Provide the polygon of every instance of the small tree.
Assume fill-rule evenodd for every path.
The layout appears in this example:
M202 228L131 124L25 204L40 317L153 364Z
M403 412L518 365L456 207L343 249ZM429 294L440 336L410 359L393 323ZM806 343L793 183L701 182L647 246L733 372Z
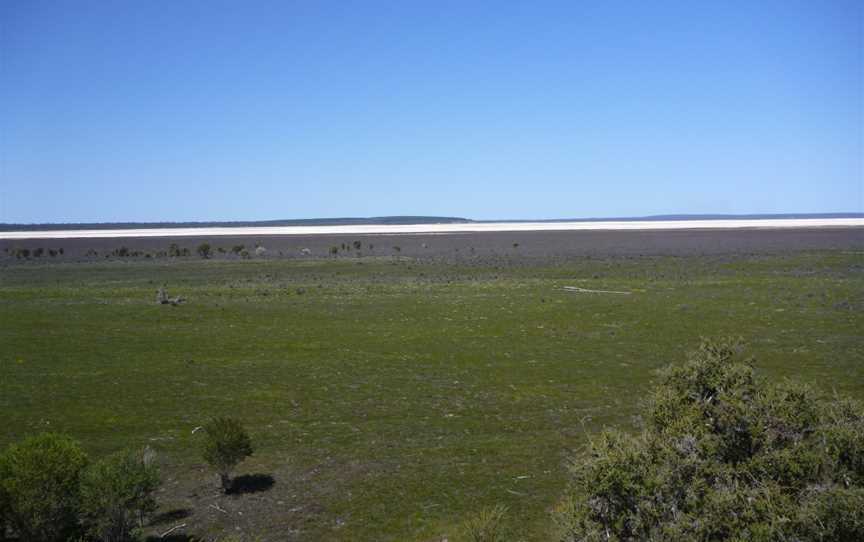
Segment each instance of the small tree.
M196 248L197 252L202 259L206 259L210 258L212 251L211 245L207 243L202 243Z
M121 452L100 460L85 471L82 477L81 489L82 501L82 516L88 532L95 539L105 542L125 542L134 540L138 530L143 527L145 519L156 510L156 502L153 495L159 485L159 474L155 462L155 454L149 447L144 450Z
M168 251L168 256L173 257L177 257L181 256L181 250L179 246L175 243L171 243L169 246Z
M51 433L30 437L19 443L10 445L0 457L0 502L5 503L7 521L21 540L60 542L75 536L79 532L78 513L80 498L80 480L82 472L88 462L87 455L74 439Z
M253 451L250 438L238 419L227 417L218 417L210 421L204 428L203 456L206 462L219 474L222 488L227 493L231 486L230 473L235 467L247 457L252 455Z

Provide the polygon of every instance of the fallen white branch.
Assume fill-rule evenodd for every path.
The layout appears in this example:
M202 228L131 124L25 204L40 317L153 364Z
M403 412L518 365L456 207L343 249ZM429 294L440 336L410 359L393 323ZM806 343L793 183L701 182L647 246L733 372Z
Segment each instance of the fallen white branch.
M228 512L217 505L215 504L210 504L209 506L223 513L228 514Z
M600 290L586 289L577 287L569 286L562 287L569 292L578 293L595 293L614 294L629 295L633 292L625 291L614 291Z
M160 535L160 538L163 538L174 531L181 528L186 527L187 523L184 523L173 527Z

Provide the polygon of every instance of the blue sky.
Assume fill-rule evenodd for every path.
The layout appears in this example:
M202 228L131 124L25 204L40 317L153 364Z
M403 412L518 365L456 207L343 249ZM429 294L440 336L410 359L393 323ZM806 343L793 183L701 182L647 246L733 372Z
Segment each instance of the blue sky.
M480 219L626 216L671 213L835 212L863 210L862 24L864 5L861 1L587 2L436 2L75 1L6 0L0 3L0 222L133 221L263 219L412 214L462 216Z

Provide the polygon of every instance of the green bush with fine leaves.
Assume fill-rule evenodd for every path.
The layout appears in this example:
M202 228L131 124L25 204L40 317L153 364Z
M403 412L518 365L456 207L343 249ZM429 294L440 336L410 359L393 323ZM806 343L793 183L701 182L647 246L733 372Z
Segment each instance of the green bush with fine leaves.
M158 469L155 463L155 453L149 448L139 451L127 451L116 453L96 462L83 473L81 484L81 516L90 536L103 542L124 542L136 540L148 517L156 510L157 506L154 496L160 482Z
M230 474L234 467L253 453L251 439L239 420L229 417L216 417L204 426L203 458L219 475L223 491L227 493L231 487Z
M47 542L61 542L77 535L79 531L78 510L80 495L80 480L88 461L87 455L74 439L51 433L28 437L21 442L9 446L0 457L0 501L5 509L0 515L5 516L8 525L20 540Z
M589 541L796 540L864 540L864 408L856 402L836 397L826 398L808 386L788 381L773 383L757 376L751 360L743 360L739 343L725 339L719 342L705 341L685 365L666 368L650 400L644 430L635 436L611 429L591 439L587 452L572 463L570 489L553 514L561 542Z

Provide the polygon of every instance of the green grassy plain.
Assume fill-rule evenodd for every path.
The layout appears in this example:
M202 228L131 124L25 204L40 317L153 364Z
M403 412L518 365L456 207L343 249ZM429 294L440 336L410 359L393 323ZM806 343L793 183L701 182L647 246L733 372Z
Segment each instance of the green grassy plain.
M559 262L524 261L521 265L449 265L378 258L308 261L176 261L28 264L0 267L0 446L40 431L61 431L79 439L94 457L128 446L151 445L160 452L165 482L159 497L164 514L153 534L186 522L183 532L205 536L221 534L260 535L264 540L440 540L470 515L498 503L508 506L506 529L513 540L545 540L549 511L564 488L566 460L585 443L585 434L610 423L632 428L657 367L681 360L702 336L743 336L762 373L772 378L796 377L823 390L864 398L864 259L860 253L833 251L778 255L612 258ZM251 434L257 451L237 472L273 476L272 488L220 498L217 477L204 470L192 431L212 415L241 417ZM155 305L156 289L165 282L170 295L183 295L189 302L177 307ZM569 293L565 286L633 291L632 295Z

